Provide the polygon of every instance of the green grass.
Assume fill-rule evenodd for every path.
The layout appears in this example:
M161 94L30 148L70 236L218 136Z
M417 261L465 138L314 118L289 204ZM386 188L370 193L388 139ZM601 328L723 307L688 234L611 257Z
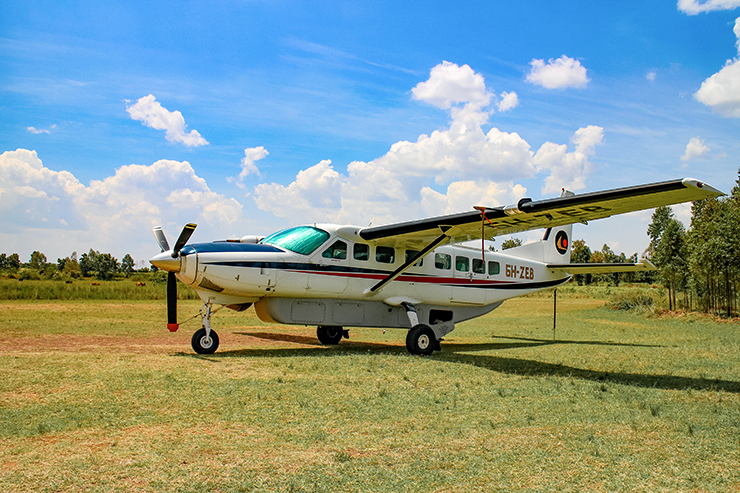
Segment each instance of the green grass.
M188 339L199 324L194 320L172 335L166 331L164 305L149 301L3 301L0 306L0 490L7 491L617 491L738 491L740 478L740 326L699 317L651 318L605 308L603 301L576 293L559 293L556 341L552 332L552 300L545 295L511 300L488 316L462 324L443 341L443 351L425 359L406 354L403 331L350 330L350 340L331 348L319 346L313 328L266 325L252 312L221 311L212 319L223 344L214 356L193 355ZM181 320L198 311L198 301L180 302Z

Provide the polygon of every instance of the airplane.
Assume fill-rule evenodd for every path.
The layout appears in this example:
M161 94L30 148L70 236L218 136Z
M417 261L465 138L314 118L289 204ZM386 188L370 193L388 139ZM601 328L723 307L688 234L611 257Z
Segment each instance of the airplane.
M272 323L317 326L317 338L323 345L335 345L349 336L347 326L407 329L406 348L413 355L429 355L441 348L440 341L461 322L487 314L509 299L566 283L573 274L637 271L656 268L647 261L613 264L570 264L572 225L624 213L725 195L720 191L693 177L583 194L563 190L559 197L535 201L525 197L511 205L494 207L476 206L470 211L378 226L363 227L331 224L314 224L288 228L265 237L250 235L234 240L187 244L197 225L188 223L171 249L160 226L152 229L162 252L149 260L152 265L167 272L168 330L177 331L177 279L194 289L204 303L200 311L202 326L192 337L191 346L197 354L213 354L219 346L219 338L210 321L213 314L223 307L241 311L253 306L260 320ZM485 248L485 239L537 229L545 229L541 240L497 252ZM460 244L481 241L480 247Z

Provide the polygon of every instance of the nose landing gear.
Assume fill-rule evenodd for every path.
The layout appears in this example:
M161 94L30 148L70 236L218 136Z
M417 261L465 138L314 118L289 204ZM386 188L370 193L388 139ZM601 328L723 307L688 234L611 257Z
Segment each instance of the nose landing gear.
M194 333L191 341L191 345L194 351L198 354L213 354L217 349L219 345L219 338L216 332L211 329L210 318L214 311L211 310L211 306L210 303L205 305L199 310L202 318L203 327Z

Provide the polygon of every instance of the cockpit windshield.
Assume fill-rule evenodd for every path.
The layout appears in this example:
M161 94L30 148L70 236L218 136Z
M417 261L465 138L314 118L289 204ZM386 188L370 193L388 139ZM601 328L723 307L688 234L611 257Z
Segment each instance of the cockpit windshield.
M277 232L261 240L260 243L267 244L286 249L299 254L308 255L312 253L330 237L329 233L323 230L313 227L307 226L300 226Z

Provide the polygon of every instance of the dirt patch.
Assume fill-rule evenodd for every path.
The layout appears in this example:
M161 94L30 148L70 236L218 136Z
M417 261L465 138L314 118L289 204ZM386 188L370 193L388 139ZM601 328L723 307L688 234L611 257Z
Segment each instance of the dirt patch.
M189 351L192 331L182 329L174 334L167 333L145 337L94 335L96 336L65 334L53 334L38 336L16 336L0 335L0 354L4 353L55 352L127 353L144 354L168 354L174 352ZM314 331L307 328L298 328L282 327L272 332L261 326L247 326L218 331L222 349L226 347L230 349L243 348L247 349L272 347L280 348L320 346Z

